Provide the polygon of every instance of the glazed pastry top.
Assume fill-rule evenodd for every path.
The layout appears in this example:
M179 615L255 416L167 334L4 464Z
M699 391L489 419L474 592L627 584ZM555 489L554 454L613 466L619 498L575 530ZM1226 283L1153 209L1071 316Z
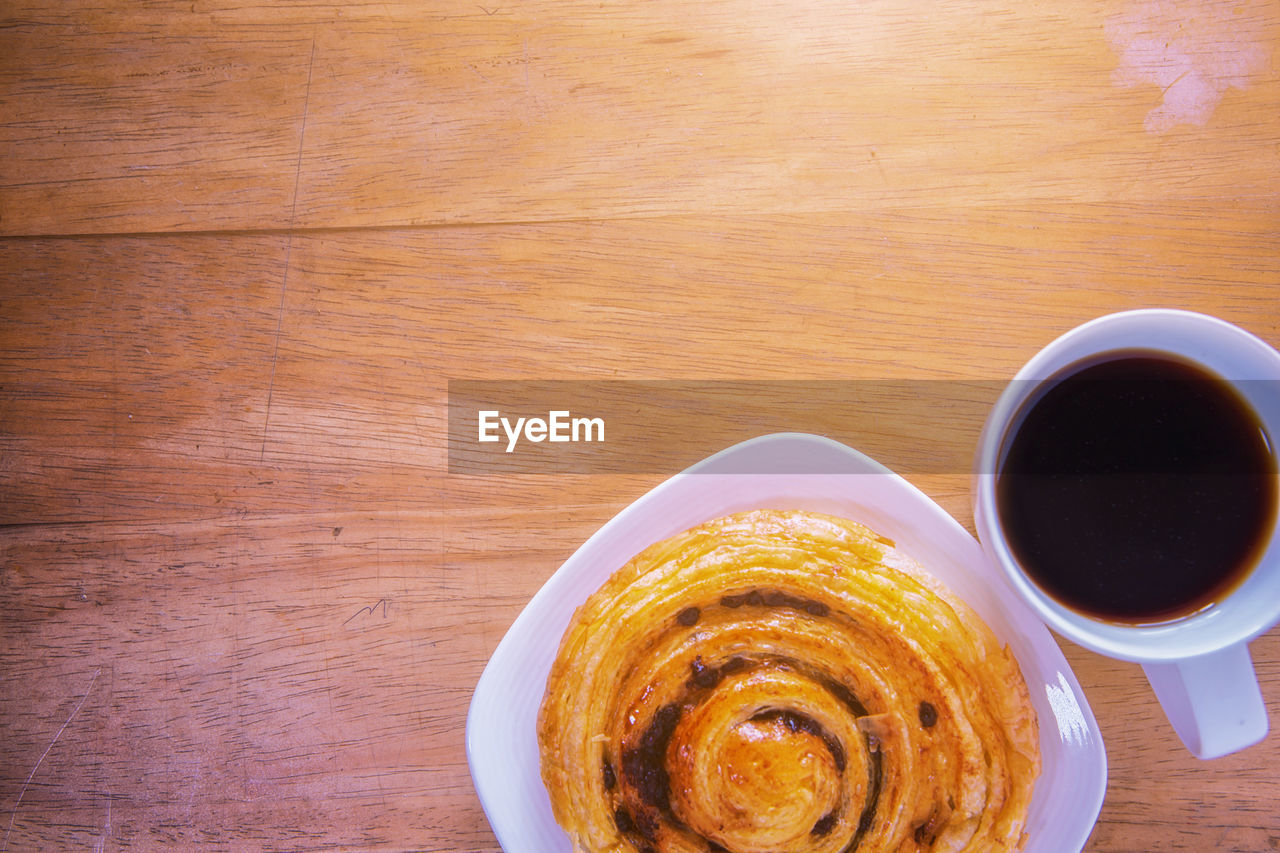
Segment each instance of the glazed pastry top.
M812 512L760 510L717 519L649 547L618 571L579 608L561 643L538 720L542 773L556 818L579 851L772 853L776 851L1010 851L1020 849L1039 759L1037 721L1016 661L972 610L887 540L855 522Z

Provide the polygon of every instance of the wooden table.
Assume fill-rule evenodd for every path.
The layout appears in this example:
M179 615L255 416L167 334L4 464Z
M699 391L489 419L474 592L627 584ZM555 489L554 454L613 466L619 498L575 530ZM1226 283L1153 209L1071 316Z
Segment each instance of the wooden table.
M0 20L0 850L497 850L464 763L464 714L483 665L522 606L573 549L619 509L674 472L659 466L605 473L450 473L446 440L449 379L1005 381L1040 346L1079 322L1116 309L1164 305L1212 312L1279 345L1280 3L1155 0L1000 4L976 0L589 2L582 0L288 3L7 0ZM1108 742L1111 783L1088 851L1265 851L1280 848L1280 737L1211 763L1182 750L1135 665L1110 661L1063 642ZM971 530L967 470L942 465L910 477ZM1280 721L1280 631L1252 645L1265 698ZM749 437L757 423L724 426L725 439Z

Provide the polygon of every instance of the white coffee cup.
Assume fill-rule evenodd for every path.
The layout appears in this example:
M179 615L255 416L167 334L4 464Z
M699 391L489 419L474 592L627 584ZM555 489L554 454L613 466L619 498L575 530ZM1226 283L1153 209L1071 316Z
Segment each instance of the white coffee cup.
M1268 731L1267 716L1247 643L1280 621L1280 537L1273 533L1255 567L1234 590L1205 609L1171 621L1149 624L1124 624L1087 616L1055 600L1027 576L1013 554L1000 521L996 498L996 482L1015 417L1040 383L1069 366L1100 353L1133 349L1164 352L1198 364L1231 383L1252 408L1269 436L1280 437L1280 353L1258 338L1220 319L1188 311L1149 309L1107 315L1081 325L1048 344L1019 371L989 415L980 440L976 464L974 504L975 526L988 557L1003 570L1017 591L1053 630L1083 647L1114 658L1140 662L1171 724L1189 750L1200 758L1214 758L1261 741Z

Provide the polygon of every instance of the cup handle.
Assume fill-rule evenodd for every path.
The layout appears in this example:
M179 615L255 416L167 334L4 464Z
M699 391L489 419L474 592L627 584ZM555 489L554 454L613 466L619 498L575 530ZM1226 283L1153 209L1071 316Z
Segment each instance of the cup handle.
M1143 669L1165 713L1184 744L1193 754L1202 759L1216 758L1244 748L1261 740L1268 732L1268 718L1247 643L1240 643L1217 652L1170 663L1144 663Z

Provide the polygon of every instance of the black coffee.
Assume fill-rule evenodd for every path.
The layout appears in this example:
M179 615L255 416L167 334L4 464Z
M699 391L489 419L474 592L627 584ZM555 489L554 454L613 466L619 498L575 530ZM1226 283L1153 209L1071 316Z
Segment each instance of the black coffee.
M1091 616L1126 623L1152 623L1177 618L1201 610L1234 588L1249 572L1268 543L1277 511L1276 465L1268 436L1257 415L1231 385L1197 365L1154 351L1112 352L1072 365L1053 377L1014 419L997 474L996 497L1003 528L1014 555L1024 570L1045 592L1067 606Z

